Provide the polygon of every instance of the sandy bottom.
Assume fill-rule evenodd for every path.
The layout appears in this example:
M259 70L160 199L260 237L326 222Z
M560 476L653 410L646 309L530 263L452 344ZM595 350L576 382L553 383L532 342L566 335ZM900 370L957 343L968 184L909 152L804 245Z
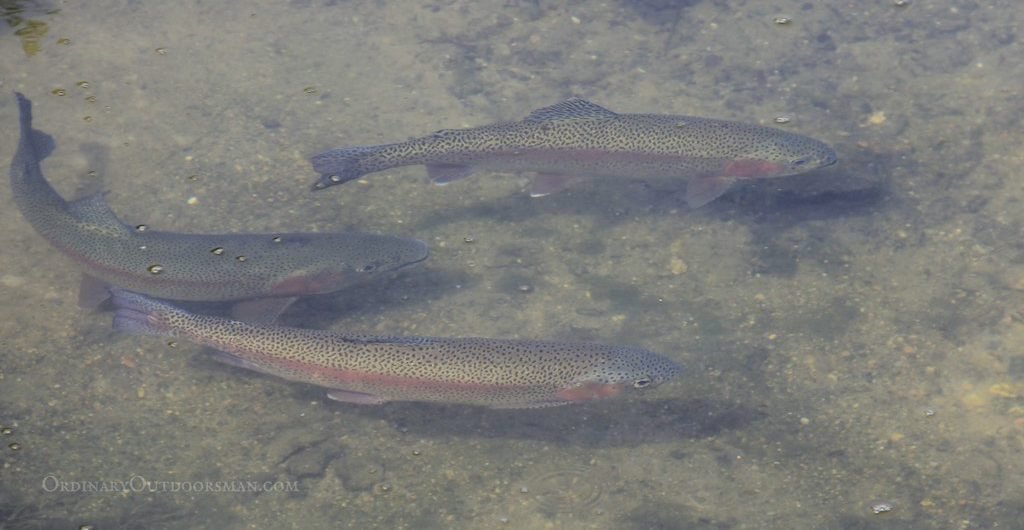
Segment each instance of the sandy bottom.
M5 186L0 194L0 528L544 528L687 529L1015 528L1024 517L1024 221L1019 96L1024 67L1016 30L1024 21L1016 2L871 2L832 9L821 3L732 1L561 3L514 1L348 3L298 1L235 4L162 2L9 3L0 37L0 159L11 159L17 141L15 89L35 100L37 127L54 135L58 147L43 169L65 197L101 190L125 221L180 232L372 231L420 238L432 246L426 264L336 294L303 300L284 316L288 324L374 333L582 340L634 344L661 352L687 366L682 378L640 396L576 407L515 411L406 403L362 407L327 401L322 390L221 366L193 345L113 333L109 313L87 313L76 306L78 272L23 221ZM700 210L686 209L682 181L593 179L550 197L530 199L525 176L484 173L442 188L427 185L422 167L399 168L314 194L307 156L329 148L397 141L442 129L515 119L575 94L617 111L685 114L773 124L827 141L839 152L840 164L808 175L749 183Z

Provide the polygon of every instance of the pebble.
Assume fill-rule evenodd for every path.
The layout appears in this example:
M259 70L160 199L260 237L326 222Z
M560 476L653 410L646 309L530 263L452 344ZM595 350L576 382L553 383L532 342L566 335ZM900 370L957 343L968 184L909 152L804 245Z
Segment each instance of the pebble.
M25 283L25 277L17 276L9 274L5 274L0 277L0 284L6 287L13 288L22 287Z

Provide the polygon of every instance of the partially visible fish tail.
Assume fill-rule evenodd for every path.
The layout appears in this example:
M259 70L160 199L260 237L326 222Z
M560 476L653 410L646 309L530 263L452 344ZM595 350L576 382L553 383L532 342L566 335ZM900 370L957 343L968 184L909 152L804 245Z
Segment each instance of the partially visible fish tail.
M315 155L310 159L314 170L321 174L320 179L311 187L314 191L341 184L361 177L369 172L364 169L361 163L363 158L378 151L379 146L361 146L357 147L343 148L331 150Z
M115 288L110 288L111 300L116 310L113 321L113 329L131 334L163 336L177 336L177 330L166 317L184 312L170 305L133 292Z

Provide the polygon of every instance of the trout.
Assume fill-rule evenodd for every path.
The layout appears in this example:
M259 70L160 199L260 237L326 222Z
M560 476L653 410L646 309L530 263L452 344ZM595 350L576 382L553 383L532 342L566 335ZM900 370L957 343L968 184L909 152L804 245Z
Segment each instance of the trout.
M430 135L399 143L334 149L311 157L312 167L322 175L312 189L322 189L390 168L423 164L431 181L442 185L468 177L477 170L535 173L528 191L535 197L553 193L586 176L650 178L667 177L687 179L686 200L691 207L698 207L716 199L741 180L794 175L836 163L836 153L826 144L815 139L769 127L738 122L686 116L651 114L619 114L580 98L574 98L534 111L521 121L497 123L473 128L440 130Z
M218 360L262 373L328 388L328 398L339 401L366 405L397 401L419 401L453 403L500 408L531 408L556 406L614 397L626 391L650 389L680 374L680 365L646 349L579 342L559 342L481 338L444 338L405 336L376 336L246 323L222 318L192 314L144 296L119 289L111 289L115 306L114 329L131 333L180 338L220 350Z
M108 297L106 286L118 286L161 298L188 301L235 301L234 316L253 321L269 321L277 317L296 297L336 291L363 278L423 261L428 255L426 244L418 240L382 235L354 233L193 234L149 230L145 225L129 226L117 217L100 193L71 202L65 201L44 177L39 162L55 148L52 137L32 128L31 102L21 94L16 94L20 115L20 140L10 167L12 196L22 215L44 239L78 264L84 273L78 300L83 307L96 307Z

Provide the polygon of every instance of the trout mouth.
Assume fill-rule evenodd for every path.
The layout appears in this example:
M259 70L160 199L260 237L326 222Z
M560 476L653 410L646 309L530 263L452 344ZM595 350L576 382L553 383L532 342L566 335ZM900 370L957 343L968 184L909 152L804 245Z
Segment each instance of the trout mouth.
M838 159L837 155L833 152L829 152L819 157L810 156L792 160L789 164L793 171L798 172L806 171L819 168L827 167L836 164Z

